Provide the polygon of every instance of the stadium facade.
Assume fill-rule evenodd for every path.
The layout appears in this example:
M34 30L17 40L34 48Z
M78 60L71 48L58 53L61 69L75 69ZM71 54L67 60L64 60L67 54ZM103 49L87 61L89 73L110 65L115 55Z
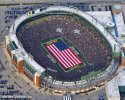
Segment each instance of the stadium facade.
M11 63L15 65L15 67L19 73L24 74L32 81L33 81L34 85L38 86L39 87L44 86L49 88L57 92L62 92L66 91L74 93L89 91L95 89L97 88L95 87L99 87L105 83L105 81L109 81L113 76L117 69L119 65L121 52L121 49L118 44L116 39L97 21L86 13L76 8L70 7L56 6L52 6L54 7L49 7L43 10L44 9L39 9L32 11L31 11L24 15L16 19L10 28L9 35L5 37L6 47L6 48L11 59ZM70 81L70 76L68 79L62 78L62 82L60 79L59 81L58 75L55 79L54 75L56 74L51 74L50 76L49 72L51 72L55 73L59 71L48 67L45 67L40 64L44 62L39 63L35 60L34 55L30 53L32 52L27 52L28 48L26 51L24 44L26 43L22 43L19 38L18 31L23 25L27 20L34 19L38 16L40 16L50 13L48 14L53 14L53 11L55 15L56 13L60 15L62 12L68 14L74 14L79 16L82 18L83 18L89 23L90 27L94 27L94 31L95 30L98 32L109 47L109 49L107 49L107 54L110 50L110 57L108 65L104 69L97 71L99 73L94 73L93 75L93 72L86 74L86 76L85 77L81 77L81 75L79 79L74 79ZM54 38L54 39L47 41L47 43L46 44L44 43L46 42L42 43L48 46L49 42L51 44L56 42L51 41L57 39L59 42L59 38ZM94 66L93 63L86 63L82 65L85 66L83 65ZM47 54L52 54L51 49L48 49L48 51L50 50L51 51ZM58 60L60 58L56 58L53 60ZM72 52L78 52L73 48L74 51ZM64 44L66 42L62 42L63 40L60 42ZM62 49L61 50L65 48L58 47ZM50 60L52 60L53 57L52 56ZM55 66L58 62L56 61ZM69 72L65 72L66 74ZM50 55L46 55L49 56L50 58ZM80 71L77 72L80 73ZM38 53L40 52L35 52ZM71 62L66 62L69 63ZM102 66L104 65L99 65Z

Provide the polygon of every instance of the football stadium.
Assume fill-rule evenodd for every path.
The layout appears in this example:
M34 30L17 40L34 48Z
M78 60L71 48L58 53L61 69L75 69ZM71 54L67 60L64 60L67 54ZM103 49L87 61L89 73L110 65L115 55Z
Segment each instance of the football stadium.
M11 26L9 32L9 36L6 36L6 47L9 54L11 58L11 63L15 65L17 72L21 73L27 76L36 86L41 87L45 87L53 90L58 92L62 92L66 91L67 92L76 93L90 91L99 87L103 85L107 81L111 80L115 74L120 62L121 50L116 38L107 30L95 19L85 12L82 11L77 8L71 7L57 6L48 7L43 9L39 9L31 11L17 18Z

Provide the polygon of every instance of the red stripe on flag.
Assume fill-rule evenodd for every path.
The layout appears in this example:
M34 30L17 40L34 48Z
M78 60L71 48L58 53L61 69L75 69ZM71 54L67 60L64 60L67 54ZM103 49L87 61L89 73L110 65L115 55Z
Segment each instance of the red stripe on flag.
M66 62L66 64L67 62L69 66L67 67L69 67L73 66L70 61L66 58L60 50L58 50L58 48L53 44L51 45L55 48L59 55L63 56L62 57Z
M67 49L69 52L74 58L78 63L82 63L78 57L72 50L72 49L69 48Z
M75 61L76 64L79 64L79 61L77 61L76 57L68 48L67 51L72 57L73 61Z
M65 51L67 54L75 64L75 65L79 63L74 59L74 57L67 51L69 50L65 50Z
M63 58L61 54L60 56L60 54L56 49L56 47L55 49L52 43L51 47L61 59L61 61L66 62L64 63L68 66L66 67L70 67L70 66Z
M52 45L47 46L47 48L57 60L60 64L66 68L69 68L78 64L82 63L81 59L73 52L71 48L67 48L67 49L60 51L54 44L50 44Z
M67 54L65 50L61 52L67 57L65 58L69 59L72 64L72 66L76 65L72 60L70 56L70 55Z
M54 57L59 61L60 64L67 68L66 64L64 63L63 62L60 58L59 56L57 56L58 55L54 52L55 51L51 49L50 46L47 46L47 49L54 55L52 56L56 56Z
M59 60L61 63L67 65L63 67L68 68L69 65L68 64L62 57L62 56L58 54L58 52L54 49L52 45L50 45L50 46L53 51L53 53L54 51L57 56L57 58L61 58Z

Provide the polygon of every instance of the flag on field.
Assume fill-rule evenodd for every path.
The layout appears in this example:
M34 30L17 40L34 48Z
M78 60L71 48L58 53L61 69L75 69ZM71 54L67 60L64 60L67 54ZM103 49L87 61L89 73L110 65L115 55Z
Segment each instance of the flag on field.
M64 41L60 40L60 41L55 42L57 43L53 43L51 44L46 46L47 50L51 51L50 52L56 59L59 63L61 65L65 68L66 68L66 69L71 67L74 66L75 66L82 63L82 60L74 53L72 49L68 47L68 46Z

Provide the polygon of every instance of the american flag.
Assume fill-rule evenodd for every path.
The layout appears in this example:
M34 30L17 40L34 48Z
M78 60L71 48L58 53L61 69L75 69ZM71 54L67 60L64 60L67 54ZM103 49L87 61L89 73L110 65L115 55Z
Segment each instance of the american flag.
M54 56L61 66L62 65L65 69L66 67L66 69L71 67L82 63L81 59L74 53L72 49L68 47L66 43L64 41L60 40L61 41L57 41L57 42L46 46L47 50Z

